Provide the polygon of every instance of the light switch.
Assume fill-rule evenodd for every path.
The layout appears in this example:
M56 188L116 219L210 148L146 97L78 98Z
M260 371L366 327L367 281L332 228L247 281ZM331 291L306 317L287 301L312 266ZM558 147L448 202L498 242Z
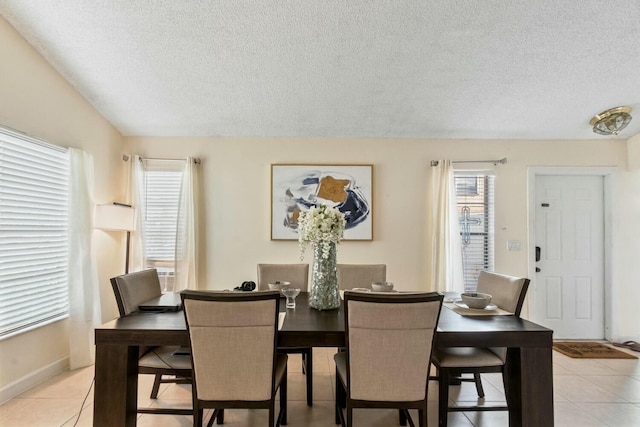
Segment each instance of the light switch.
M521 247L521 242L518 240L509 240L508 243L508 251L520 251Z

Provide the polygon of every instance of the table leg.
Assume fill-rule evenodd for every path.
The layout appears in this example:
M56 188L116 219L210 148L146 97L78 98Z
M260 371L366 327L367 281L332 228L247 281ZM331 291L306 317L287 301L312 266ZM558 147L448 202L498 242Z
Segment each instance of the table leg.
M96 349L94 404L93 427L109 427L136 426L137 410L138 353L138 347L132 347L109 344L97 344Z
M508 362L506 368L507 398L509 406L509 427L545 427L554 425L553 390L552 355L552 350L550 345L549 347L532 347L510 348L508 354Z

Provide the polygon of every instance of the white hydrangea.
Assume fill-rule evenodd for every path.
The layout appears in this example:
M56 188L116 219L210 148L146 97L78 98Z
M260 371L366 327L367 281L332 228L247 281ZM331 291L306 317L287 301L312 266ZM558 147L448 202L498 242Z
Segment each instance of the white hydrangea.
M322 251L322 257L326 259L329 257L331 243L338 244L343 237L344 230L346 222L343 214L337 209L323 205L311 207L307 212L301 212L298 219L298 237L300 248L300 259L303 260L305 248L310 244L313 248L320 247Z

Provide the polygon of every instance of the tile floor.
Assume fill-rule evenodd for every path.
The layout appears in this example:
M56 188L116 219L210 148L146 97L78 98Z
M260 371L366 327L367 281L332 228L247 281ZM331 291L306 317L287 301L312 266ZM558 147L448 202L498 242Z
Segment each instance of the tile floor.
M640 363L638 359L572 359L554 351L555 427L589 426L640 427ZM93 394L87 394L93 379L93 366L80 370L64 372L0 406L0 427L52 427L91 426ZM300 372L300 356L291 355L289 364L289 426L322 427L334 426L334 386L333 349L314 349L314 407L306 407L304 375ZM153 377L144 375L140 379L139 406L165 406L190 407L190 385L163 385L157 402L148 399ZM508 425L507 412L449 413L449 427L496 427ZM397 411L388 410L355 410L354 421L358 426L383 427L398 425ZM265 411L234 410L225 412L225 426L263 426L266 422ZM192 418L188 416L139 415L138 426L192 426ZM504 400L500 375L483 375L486 396L485 403L490 404ZM465 383L460 387L452 387L450 395L453 403L469 404L478 400L473 383ZM428 420L430 426L437 426L437 383L432 383L429 390L430 402ZM85 395L84 408L79 413Z

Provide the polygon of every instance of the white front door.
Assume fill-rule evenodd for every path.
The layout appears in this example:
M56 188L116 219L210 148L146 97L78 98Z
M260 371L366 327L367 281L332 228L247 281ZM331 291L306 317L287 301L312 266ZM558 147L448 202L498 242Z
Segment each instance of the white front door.
M583 339L604 339L604 184L602 176L537 176L535 181L536 194L535 201L535 246L539 249L540 259L536 263L536 274L533 286L534 295L533 320L554 330L554 338Z

